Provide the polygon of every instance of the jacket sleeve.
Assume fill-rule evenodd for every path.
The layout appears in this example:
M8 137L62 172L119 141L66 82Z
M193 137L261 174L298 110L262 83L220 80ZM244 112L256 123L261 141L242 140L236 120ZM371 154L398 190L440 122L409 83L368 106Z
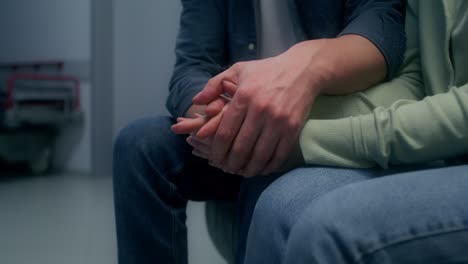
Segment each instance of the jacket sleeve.
M318 120L309 122L307 132L301 136L301 148L307 163L335 166L356 167L372 167L376 165L386 168L390 165L409 164L456 157L468 153L468 84L461 87L452 87L449 92L426 98L422 101L398 101L389 108L378 107L370 114L347 118L332 120Z
M194 95L201 91L209 79L222 71L226 63L226 36L225 32L226 28L226 8L224 0L182 0L182 6L183 8L180 20L180 26L175 49L176 57L176 61L169 87L169 95L165 105L169 111L174 117L183 116L192 104L192 99Z
M322 165L352 167L370 167L375 166L376 162L357 155L358 149L357 139L367 141L372 140L368 137L377 136L358 130L351 126L353 120L370 116L375 117L372 113L379 106L389 110L395 101L402 100L413 102L423 99L425 95L421 72L418 26L418 18L414 7L409 6L407 16L406 31L409 37L404 62L396 78L389 82L378 85L363 92L341 97L319 97L313 108L309 118L301 132L300 143L301 150L306 163ZM378 122L378 118L373 121Z
M468 83L460 87L453 87L446 92L427 97L422 100L399 100L388 106L375 108L369 113L346 118L331 120L309 120L302 132L300 141L302 152L307 163L335 166L354 167L372 167L378 165L385 168L392 164L396 165L401 164L424 162L455 157L468 153ZM411 38L408 42L408 49L406 62L399 77L387 84L382 84L391 86L382 91L405 88L409 90L422 90L423 86L420 74L420 62L418 48L417 16L410 7L408 14L407 30Z
M345 15L344 20L345 28L339 35L356 34L366 38L374 44L381 52L386 60L387 68L387 79L389 80L394 77L402 62L405 49L405 30L404 32L406 0L347 0L345 7Z

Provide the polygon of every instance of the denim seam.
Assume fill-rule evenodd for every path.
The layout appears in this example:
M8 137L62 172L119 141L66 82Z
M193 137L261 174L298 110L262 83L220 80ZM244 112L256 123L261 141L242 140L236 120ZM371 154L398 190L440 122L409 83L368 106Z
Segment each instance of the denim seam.
M176 246L175 247L174 242L176 238L176 234L175 228L176 230L175 219L175 215L172 209L171 210L171 224L173 228L172 229L172 233L171 231L172 236L171 241L172 252L172 256L175 262L176 258L176 254L175 250Z
M176 163L180 164L178 166L174 166L174 168L165 172L161 171L156 167L153 164L149 158L149 151L147 148L148 144L142 144L141 149L143 153L143 155L146 160L146 161L153 171L158 173L166 179L171 179L170 178L170 176L175 175L183 171L183 169L185 165L183 161L179 161ZM169 186L171 189L171 191L176 191L176 186L169 180L168 180Z
M176 245L174 245L174 241L176 240L177 233L176 235L176 213L175 213L173 208L169 208L171 213L171 222L172 230L171 234L172 236L171 240L172 252L172 257L176 262L177 258ZM165 178L168 179L170 175L174 175L183 171L184 166L185 166L183 162L178 163L180 164L179 166L175 166L172 170L168 171L165 173L161 173L161 175L165 174ZM171 188L171 191L176 191L176 187L175 186L172 182L168 181L169 183L169 188Z
M150 166L154 173L158 173L162 175L167 176L167 172L166 174L161 172L155 168L147 156L146 151L144 151L143 156L145 157L143 157L148 164L148 166ZM175 188L173 183L169 181L169 188L171 188L171 191L175 191ZM145 190L151 192L152 190L150 186L144 186ZM133 163L132 166L132 170L138 171L138 169ZM183 163L182 166L175 167L177 168L175 169L180 169L183 167ZM175 170L171 170L171 172L173 171L177 171ZM137 175L140 175L138 172ZM131 189L130 191L132 191Z
M182 172L185 165L184 162L178 162L179 166L174 166L173 169L169 170L165 172L159 171L158 168L153 167L153 163L147 158L149 156L148 151L145 144L141 147L143 154L143 155L147 160L148 165L152 167L153 171L157 172L166 179L170 179L170 175L175 175ZM174 208L169 208L169 209L171 213L171 226L173 227L171 233L171 237L172 257L175 262L177 259L176 245L174 245L174 241L176 240L177 233L176 235L176 214L173 209ZM176 185L169 180L168 181L168 185L172 192L176 191Z
M182 171L184 166L185 166L183 161L178 161L176 162L180 165L176 166L174 166L174 169L164 172L161 171L156 167L154 165L148 157L150 156L148 148L149 147L148 144L141 143L140 149L142 150L142 153L146 161L151 167L154 170L152 171L158 172L163 176L168 176L176 174L181 171ZM168 179L170 178L166 177L164 178Z
M433 232L420 235L414 235L410 237L412 238L407 237L402 239L398 239L383 246L372 249L367 252L362 253L355 261L356 264L362 264L364 263L364 259L370 255L387 248L415 240L446 234L458 232L461 232L468 231L468 227L466 224L462 224L460 227L443 229L438 231Z

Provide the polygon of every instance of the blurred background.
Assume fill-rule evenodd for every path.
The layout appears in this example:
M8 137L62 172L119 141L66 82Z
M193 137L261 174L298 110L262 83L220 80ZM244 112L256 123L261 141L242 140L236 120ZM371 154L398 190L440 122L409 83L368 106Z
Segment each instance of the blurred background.
M165 105L169 80L175 58L173 52L181 7L180 1L135 0L1 0L0 5L0 121L0 264L34 263L38 264L117 263L112 194L111 163L112 141L120 129L133 120L147 116L166 114ZM190 203L188 211L189 239L189 263L223 263L208 237L202 203Z

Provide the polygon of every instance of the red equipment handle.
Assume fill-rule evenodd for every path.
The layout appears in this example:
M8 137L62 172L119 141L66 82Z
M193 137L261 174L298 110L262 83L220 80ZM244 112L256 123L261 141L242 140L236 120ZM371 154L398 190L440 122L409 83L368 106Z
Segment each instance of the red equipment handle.
M78 79L72 76L60 75L37 74L35 73L18 73L10 76L7 81L7 98L6 109L12 109L14 105L13 100L13 93L14 83L19 80L37 80L44 81L42 80L61 81L68 81L73 82L75 87L74 92L74 106L75 110L78 110L80 106L80 83Z

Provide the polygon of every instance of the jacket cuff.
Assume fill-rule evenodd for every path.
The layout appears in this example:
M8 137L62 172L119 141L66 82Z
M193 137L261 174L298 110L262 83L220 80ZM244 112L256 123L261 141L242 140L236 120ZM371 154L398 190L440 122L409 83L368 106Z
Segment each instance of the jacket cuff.
M191 89L185 93L184 97L179 100L181 100L178 107L176 111L178 114L177 118L178 117L184 117L189 108L193 105L193 104L192 100L194 96L202 90L203 89Z
M304 159L307 164L315 165L334 166L357 168L369 168L375 165L373 162L369 162L366 158L361 144L362 140L358 138L363 136L359 131L359 126L357 129L354 118L342 118L344 119L326 120L308 120L300 136L300 146Z
M166 107L173 117L183 117L192 104L193 97L203 89L209 79L209 78L202 76L195 76L197 77L185 78L176 83L170 91L169 95L166 102Z

